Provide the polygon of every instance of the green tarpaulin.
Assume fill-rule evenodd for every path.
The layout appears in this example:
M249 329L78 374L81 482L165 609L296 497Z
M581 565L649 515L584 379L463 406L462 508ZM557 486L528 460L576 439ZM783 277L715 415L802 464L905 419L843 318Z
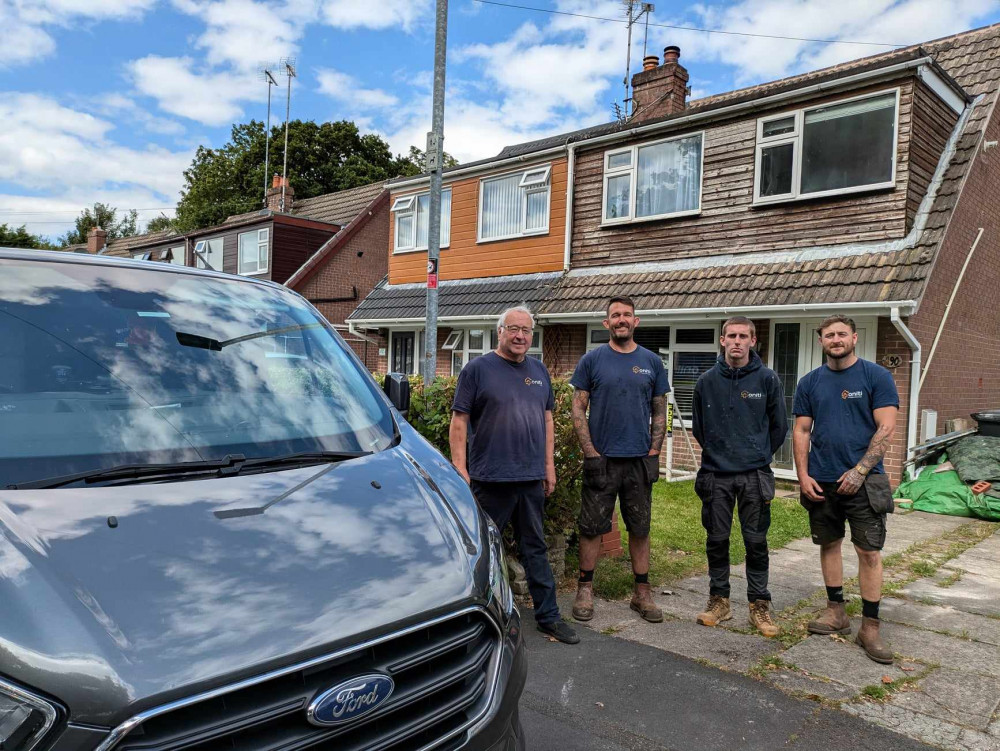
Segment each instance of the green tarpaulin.
M933 472L938 465L924 467L917 479L904 481L896 490L895 497L910 499L914 509L931 513L977 518L992 521L1000 521L1000 499L988 494L973 494L968 486L954 469L938 473Z

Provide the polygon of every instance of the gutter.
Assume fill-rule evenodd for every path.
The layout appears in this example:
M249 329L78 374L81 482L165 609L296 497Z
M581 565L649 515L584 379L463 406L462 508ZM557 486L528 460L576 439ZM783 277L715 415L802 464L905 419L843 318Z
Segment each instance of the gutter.
M917 444L917 432L920 384L922 383L921 374L921 360L922 348L919 342L900 317L899 307L894 305L890 311L890 319L895 328L907 343L911 350L910 377L908 404L906 447L905 464L910 464L912 451Z
M490 171L500 166L517 164L559 154L566 150L566 145L558 146L517 156L494 160L465 167L460 166L443 174L444 183L450 182L454 177ZM418 176L409 179L391 183L386 186L390 191L395 192L400 189L423 186L429 184L429 176Z

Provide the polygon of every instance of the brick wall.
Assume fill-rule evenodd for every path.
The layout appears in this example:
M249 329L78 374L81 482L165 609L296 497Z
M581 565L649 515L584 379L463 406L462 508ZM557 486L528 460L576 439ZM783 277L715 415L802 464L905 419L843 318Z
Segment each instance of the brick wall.
M587 324L558 324L544 327L543 344L543 359L552 377L568 377L572 375L577 363L586 351L586 340Z
M387 248L389 229L388 202L382 201L366 223L325 259L320 269L296 287L296 291L311 301L333 325L343 325L347 316L356 308L359 303L387 273ZM387 346L384 337L373 331L365 334L381 343L375 344L345 336L370 370L384 369L384 357L379 363L378 348ZM357 299L334 302L319 302L320 299L352 297L352 287L356 288Z
M945 420L964 417L980 409L1000 407L1000 360L995 351L996 334L1000 325L1000 148L984 152L976 148L974 161L937 258L918 310L911 320L910 327L922 345L926 377L920 393L920 407L937 409L939 433L944 432ZM980 228L984 232L962 280L932 360L928 363L931 348L949 298ZM1000 120L995 110L986 129L985 140L1000 139Z
M903 466L906 460L907 426L909 417L909 384L912 354L908 345L893 325L889 318L879 317L878 322L875 362L889 368L893 375L899 396L900 404L893 441L884 459L884 466L893 486L897 485L902 479ZM900 365L894 368L890 367L893 356L898 357Z

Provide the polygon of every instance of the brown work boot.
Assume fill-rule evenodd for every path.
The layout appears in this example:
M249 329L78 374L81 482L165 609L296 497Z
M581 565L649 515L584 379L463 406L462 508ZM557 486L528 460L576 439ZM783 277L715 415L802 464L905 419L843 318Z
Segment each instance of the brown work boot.
M844 602L838 602L828 601L826 608L820 616L807 624L807 629L810 633L826 635L835 634L849 634L851 630L850 620L846 613Z
M655 623L659 623L663 621L663 617L661 609L657 606L653 600L651 592L651 586L647 583L636 583L633 597L630 603L630 608L638 613L644 619L649 622Z
M707 610L697 616L697 622L702 625L709 626L716 626L732 617L729 598L716 595L711 595L708 601Z
M881 637L879 631L881 622L876 618L863 617L862 624L856 638L856 643L864 649L868 657L877 663L888 664L893 663L893 654L889 646Z
M579 621L590 621L593 617L594 612L593 593L593 582L578 582L578 588L572 610L572 614L575 619Z
M757 628L763 636L770 638L778 636L779 632L778 626L774 623L770 609L770 604L769 600L760 599L749 603L749 620L752 625Z

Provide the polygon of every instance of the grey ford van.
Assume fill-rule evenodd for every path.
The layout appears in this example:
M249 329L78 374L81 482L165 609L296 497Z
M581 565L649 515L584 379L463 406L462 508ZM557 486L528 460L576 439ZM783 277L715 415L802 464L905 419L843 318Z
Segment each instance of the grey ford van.
M302 298L275 284L162 264L54 252L0 250L0 749L19 751L314 749L518 749L524 747L517 709L526 671L520 619L511 597L499 536L449 463L401 418L403 395L390 402L332 327Z

